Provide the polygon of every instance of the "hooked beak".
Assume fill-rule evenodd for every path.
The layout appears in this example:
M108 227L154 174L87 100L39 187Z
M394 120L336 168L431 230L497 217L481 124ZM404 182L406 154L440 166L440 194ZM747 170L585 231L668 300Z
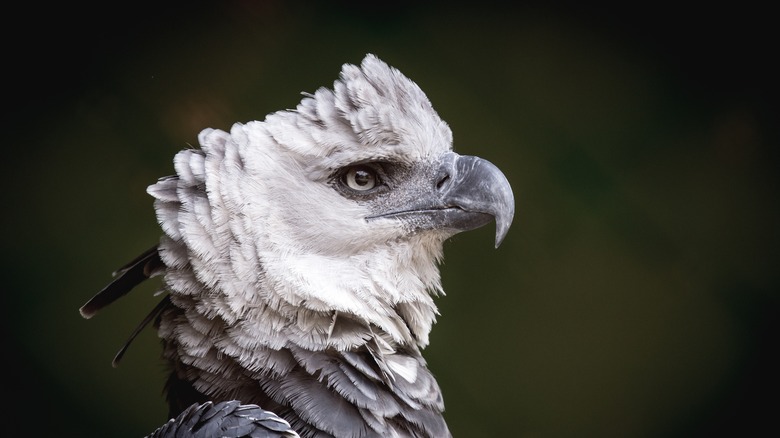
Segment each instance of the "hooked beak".
M450 151L442 156L431 180L428 176L428 184L432 184L432 190L426 190L423 195L418 194L412 199L408 199L403 208L371 217L397 218L405 221L414 229L446 229L454 234L475 229L485 225L495 219L496 224L495 247L499 246L507 234L514 216L514 198L509 182L501 171L489 161L473 156L462 156Z

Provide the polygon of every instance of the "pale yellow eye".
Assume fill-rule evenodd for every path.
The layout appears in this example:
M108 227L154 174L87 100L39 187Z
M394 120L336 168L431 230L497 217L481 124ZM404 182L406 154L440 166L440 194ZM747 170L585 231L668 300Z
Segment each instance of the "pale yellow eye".
M359 191L366 191L374 188L377 184L377 176L374 170L367 166L356 166L349 169L344 175L344 181L349 188Z

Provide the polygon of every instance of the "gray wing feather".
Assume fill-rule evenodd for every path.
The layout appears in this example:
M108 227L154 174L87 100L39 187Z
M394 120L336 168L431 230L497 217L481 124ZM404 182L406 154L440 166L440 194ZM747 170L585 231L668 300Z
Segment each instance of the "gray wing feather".
M260 438L300 438L286 421L273 413L262 409L256 405L243 405L234 400L217 403L207 402L199 405L195 403L178 416L170 420L151 434L146 438L239 438L243 437Z

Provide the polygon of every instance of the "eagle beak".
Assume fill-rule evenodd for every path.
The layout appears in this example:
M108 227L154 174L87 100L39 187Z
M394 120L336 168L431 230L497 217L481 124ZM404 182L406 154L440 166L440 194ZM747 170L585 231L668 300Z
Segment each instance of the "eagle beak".
M496 224L495 247L499 246L507 234L514 216L514 197L509 183L503 173L494 165L488 161L475 156L462 156L448 150L432 167L425 167L417 173L414 184L407 184L401 195L395 198L397 205L383 206L380 213L366 218L367 220L384 219L392 219L401 221L413 232L429 230L444 230L450 235L479 228L495 220Z
M513 219L515 207L512 189L504 174L491 162L475 156L462 156L453 152L449 152L442 157L435 181L438 200L442 208L441 213L448 217L447 226L458 231L467 231L481 227L494 219L496 223L495 247L499 246L507 234ZM467 214L458 213L459 210Z

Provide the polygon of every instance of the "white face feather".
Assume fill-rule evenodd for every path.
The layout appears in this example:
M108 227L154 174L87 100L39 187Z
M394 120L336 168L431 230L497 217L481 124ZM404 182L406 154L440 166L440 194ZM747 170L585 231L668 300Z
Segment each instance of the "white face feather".
M411 233L394 219L367 221L371 207L348 197L333 187L333 172L353 164L376 160L410 164L432 160L451 149L452 135L448 126L440 119L418 86L371 54L358 66L345 65L332 90L322 88L302 101L296 110L273 113L263 121L234 125L229 133L208 128L199 135L201 150L183 150L175 157L176 178L164 179L149 188L165 236L161 242L161 254L167 266L165 281L175 304L185 309L189 324L202 323L201 336L175 329L173 320L161 324L161 336L175 336L192 357L200 354L208 331L222 323L229 334L219 345L221 351L248 363L260 360L248 352L253 348L295 345L310 349L351 349L367 341L355 333L373 333L393 345L425 346L437 311L431 296L441 292L438 267L446 232ZM247 339L249 333L264 334Z

